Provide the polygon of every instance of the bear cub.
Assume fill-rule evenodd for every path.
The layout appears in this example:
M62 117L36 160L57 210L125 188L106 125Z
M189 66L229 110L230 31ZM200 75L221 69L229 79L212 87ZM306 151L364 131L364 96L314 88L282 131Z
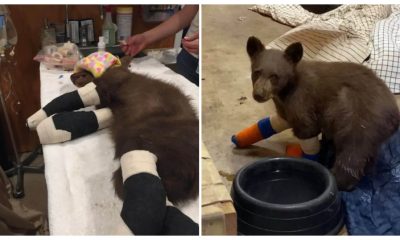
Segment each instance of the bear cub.
M335 152L335 160L331 170L335 177L339 190L351 190L372 166L380 147L399 127L400 113L393 95L383 81L376 76L373 71L362 65L348 62L322 62L302 60L303 50L301 43L293 43L283 51L272 49L266 49L260 40L255 37L250 37L247 42L247 52L251 61L251 77L253 85L253 96L256 101L261 103L272 99L276 107L278 115L287 121L292 128L294 135L300 139L308 139L317 136L321 133L334 144Z

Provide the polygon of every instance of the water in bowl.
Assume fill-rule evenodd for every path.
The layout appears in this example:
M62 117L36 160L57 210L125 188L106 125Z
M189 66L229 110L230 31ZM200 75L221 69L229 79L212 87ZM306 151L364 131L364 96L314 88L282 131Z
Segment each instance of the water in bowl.
M249 195L264 202L279 204L294 204L309 201L318 197L323 192L324 188L323 183L314 177L307 176L306 174L298 171L294 172L277 170L272 172L267 172L256 174L260 176L253 176L252 179L257 179L256 181L246 182L244 189Z

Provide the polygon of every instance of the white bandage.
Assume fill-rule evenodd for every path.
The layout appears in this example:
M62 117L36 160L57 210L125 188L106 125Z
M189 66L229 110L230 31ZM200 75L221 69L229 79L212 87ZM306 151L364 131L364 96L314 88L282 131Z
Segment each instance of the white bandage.
M99 130L110 126L112 122L113 116L111 110L108 108L104 108L96 110L95 109L94 114L95 114L98 121L99 128L98 126L98 128Z
M174 206L173 203L168 200L168 197L166 200L166 206Z
M100 99L98 94L96 90L96 85L92 82L91 82L82 87L77 90L80 97L85 107L86 106L91 106L100 104Z
M32 115L27 119L27 123L28 127L32 130L35 130L36 128L39 124L42 121L46 118L48 117L46 113L43 109L40 109Z
M37 127L37 133L39 137L39 140L41 144L50 144L59 143L71 140L71 133L67 131L59 129L56 129L52 117L50 117L40 122L40 123Z
M290 128L289 123L285 120L279 116L277 115L272 115L271 117L270 115L270 120L271 126L275 131L276 132L278 133Z
M320 143L317 136L312 138L306 139L300 139L300 143L302 151L307 154L312 155L319 153L320 149Z
M122 156L120 160L122 172L123 182L128 178L133 175L140 173L148 173L154 175L158 177L157 166L156 167L157 158L154 154L148 151L144 150L135 150L126 153Z

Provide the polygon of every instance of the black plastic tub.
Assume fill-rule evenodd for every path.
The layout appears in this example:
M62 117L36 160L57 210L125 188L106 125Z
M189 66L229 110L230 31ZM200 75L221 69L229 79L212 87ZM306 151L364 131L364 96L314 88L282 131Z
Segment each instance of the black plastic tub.
M233 184L231 193L237 213L238 234L243 235L336 235L343 226L343 212L340 194L337 189L335 179L328 169L318 163L308 160L289 158L274 158L260 160L240 169L236 175Z

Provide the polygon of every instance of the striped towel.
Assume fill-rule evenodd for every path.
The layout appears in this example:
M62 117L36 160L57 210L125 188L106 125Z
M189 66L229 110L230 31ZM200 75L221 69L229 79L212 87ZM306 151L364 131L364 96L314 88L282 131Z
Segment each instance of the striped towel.
M366 65L373 70L388 86L393 93L400 93L400 8L398 11L393 13L389 18L377 22L372 35L372 47L373 47L370 58Z
M284 24L296 27L267 45L266 48L271 48L284 49L290 44L294 42L302 42L304 49L304 59L308 60L327 61L331 62L336 61L345 61L358 63L362 63L369 55L371 51L370 42L370 33L373 28L376 21L387 17L391 11L390 5L343 5L333 10L323 14L315 14L306 10L299 5L256 5L249 9L264 15L270 16L275 20Z

